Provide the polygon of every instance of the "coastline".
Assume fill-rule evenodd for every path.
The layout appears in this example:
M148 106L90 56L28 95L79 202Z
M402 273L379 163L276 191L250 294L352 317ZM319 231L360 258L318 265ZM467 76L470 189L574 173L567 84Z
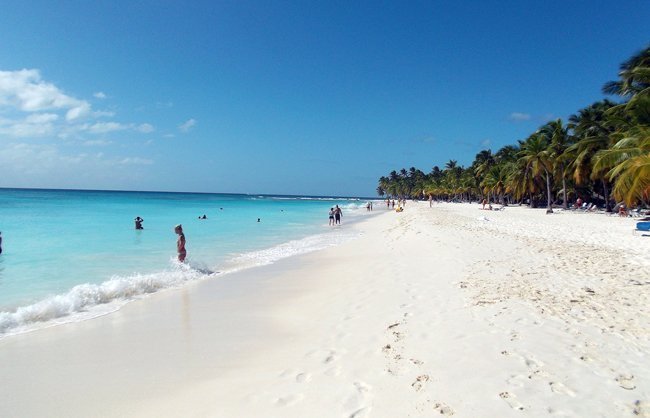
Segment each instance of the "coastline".
M451 415L473 417L510 416L650 416L650 323L648 279L650 239L632 235L633 221L592 214L560 213L548 216L538 211L513 206L500 213L477 210L478 205L409 203L403 213L387 212L351 226L361 236L339 245L238 272L218 279L201 281L128 304L111 315L0 340L0 366L3 371L0 416L66 416L381 417Z

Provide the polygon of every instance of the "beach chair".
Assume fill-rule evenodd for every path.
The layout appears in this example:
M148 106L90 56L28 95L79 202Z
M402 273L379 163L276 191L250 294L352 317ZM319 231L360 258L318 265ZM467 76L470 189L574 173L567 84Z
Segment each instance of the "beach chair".
M650 221L641 221L643 222L638 222L636 223L636 227L633 232L635 235L637 231L646 232L650 232ZM643 236L650 236L650 235L643 234Z
M644 210L640 208L636 208L636 209L631 210L628 212L630 217L637 218L639 218L645 216L645 212Z
M593 208L597 205L590 203L585 203L581 209L579 209L583 212L589 212L593 210Z

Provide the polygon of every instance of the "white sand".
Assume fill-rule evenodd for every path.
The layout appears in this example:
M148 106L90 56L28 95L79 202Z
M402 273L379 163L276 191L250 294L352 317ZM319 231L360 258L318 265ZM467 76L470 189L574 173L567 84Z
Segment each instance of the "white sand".
M502 212L478 211L478 205L409 203L403 213L388 212L357 225L362 237L333 248L197 284L129 304L120 311L99 319L56 327L0 340L0 417L60 416L65 417L117 416L194 417L426 417L437 416L478 417L650 417L650 238L631 234L635 221L597 214L571 213L544 214L544 210L511 207Z

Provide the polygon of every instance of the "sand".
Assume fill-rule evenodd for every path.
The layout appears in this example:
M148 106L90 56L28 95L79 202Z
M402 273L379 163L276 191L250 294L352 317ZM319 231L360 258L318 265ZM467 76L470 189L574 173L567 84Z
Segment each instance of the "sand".
M635 221L601 214L562 212L546 215L544 211L512 206L498 212L478 210L479 205L409 203L403 213L387 212L353 226L359 237L338 246L154 295L101 318L37 331L0 340L0 416L123 417L421 417L444 416L469 417L650 417L650 238L632 234Z

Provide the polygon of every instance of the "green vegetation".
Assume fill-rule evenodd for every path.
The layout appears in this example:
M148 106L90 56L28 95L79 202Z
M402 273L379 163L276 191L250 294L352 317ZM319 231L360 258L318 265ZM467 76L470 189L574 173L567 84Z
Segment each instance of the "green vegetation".
M586 201L602 203L609 212L613 202L624 202L629 206L648 206L650 199L650 46L621 64L618 80L609 82L603 87L603 93L620 96L620 104L605 99L577 111L566 123L559 119L546 123L524 140L519 140L517 145L507 145L494 154L489 150L479 151L470 167L464 168L451 159L442 170L436 166L427 174L413 167L392 172L386 177L380 177L377 193L382 196L421 198L430 195L437 199L478 200L485 198L504 204L528 200L533 208L544 204L550 212L554 204L560 204L566 209L569 201L581 197Z

